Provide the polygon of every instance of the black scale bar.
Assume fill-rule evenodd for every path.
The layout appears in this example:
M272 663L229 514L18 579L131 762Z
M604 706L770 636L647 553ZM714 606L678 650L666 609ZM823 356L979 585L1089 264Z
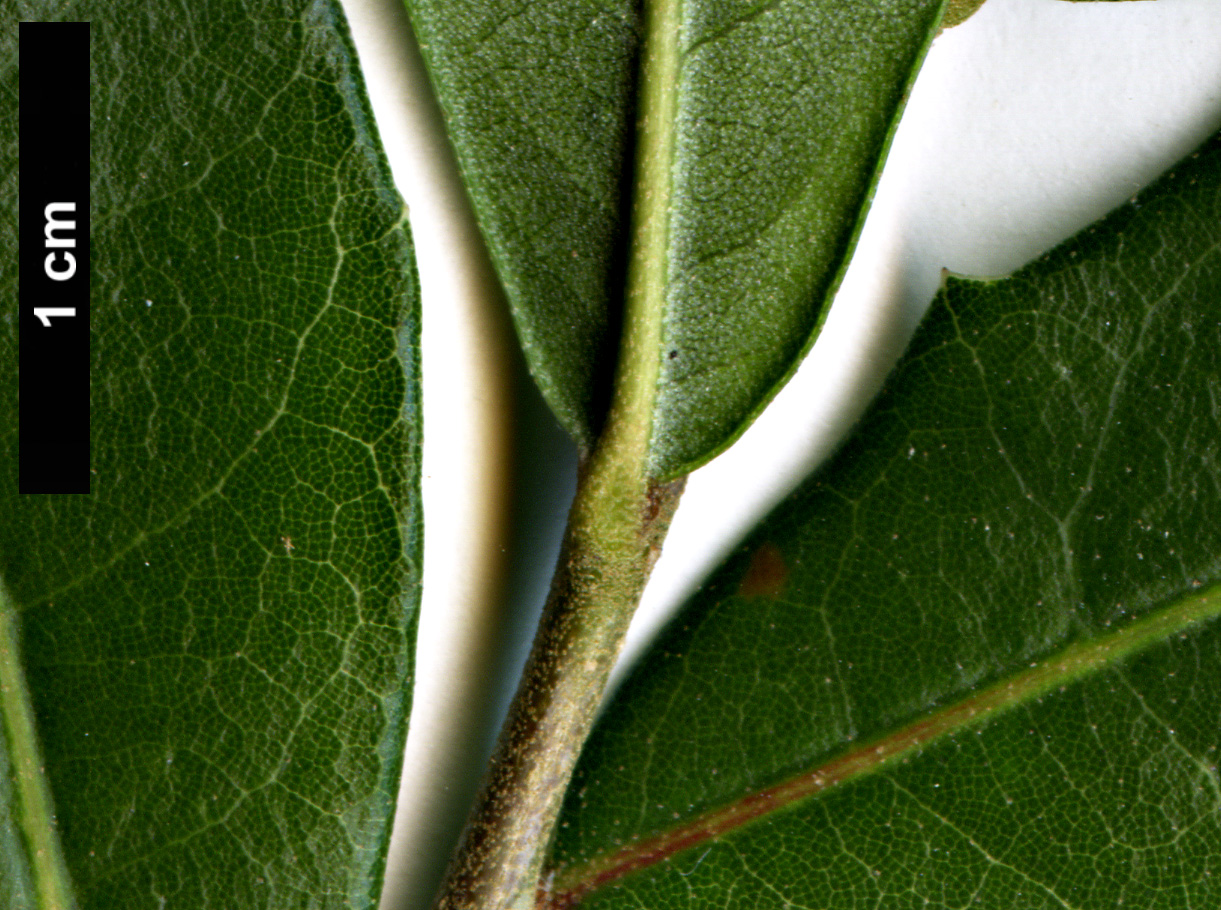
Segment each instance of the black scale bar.
M21 493L88 493L90 489L90 336L89 321L90 239L89 155L90 27L88 22L21 22L19 27L20 103L20 271L19 275L20 349L19 489Z

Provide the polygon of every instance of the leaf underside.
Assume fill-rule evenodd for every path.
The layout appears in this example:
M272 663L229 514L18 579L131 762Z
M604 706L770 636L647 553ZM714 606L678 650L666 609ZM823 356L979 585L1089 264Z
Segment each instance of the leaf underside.
M591 907L1050 908L1201 908L1221 904L1221 621L1221 372L1221 137L1217 137L1128 205L1005 280L982 282L950 277L885 389L838 455L780 507L696 595L616 698L588 744L572 786L552 857L554 901ZM701 828L761 799L769 804L735 824Z
M0 323L2 464L0 571L19 611L24 662L66 860L81 908L370 907L379 893L406 727L419 574L418 292L403 212L376 134L342 13L331 0L231 4L25 3L25 19L92 20L91 89L92 486L89 496L17 496L16 320ZM5 117L15 116L17 60L10 52L2 59ZM0 835L1 871L21 842L9 820ZM16 199L16 149L8 146L1 177ZM5 226L6 259L15 261L15 221ZM16 301L16 275L4 272L4 298Z
M849 255L900 108L941 15L941 0L884 0L868 3L833 1L770 4L693 1L681 4L675 109L668 258L661 348L643 354L661 365L649 469L655 477L677 477L712 457L737 437L790 374L812 342ZM502 5L479 0L407 0L475 209L509 299L531 369L561 422L585 448L593 445L609 404L624 290L634 146L641 12L634 2L587 4L548 0L506 13ZM664 192L662 187L638 186L638 196Z

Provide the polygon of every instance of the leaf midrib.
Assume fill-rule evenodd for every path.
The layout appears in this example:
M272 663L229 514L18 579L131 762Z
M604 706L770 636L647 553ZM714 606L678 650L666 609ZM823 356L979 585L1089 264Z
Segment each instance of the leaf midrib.
M638 482L649 472L650 451L661 367L660 358L669 266L668 241L676 134L677 90L680 62L680 0L654 0L645 4L639 107L636 129L637 149L632 189L630 238L623 332L613 398L604 436L598 445L599 453L619 464Z
M43 768L34 721L34 713L21 666L16 613L4 585L0 580L0 728L0 740L7 748L18 801L18 822L39 910L70 910L74 905L70 880L55 827L53 807Z
M683 851L724 836L762 818L904 760L913 753L949 736L980 726L1003 713L1029 703L1071 683L1105 669L1192 626L1221 616L1221 583L1192 593L1114 632L1074 644L963 699L933 711L891 733L855 747L826 762L765 789L747 794L733 803L709 811L675 828L557 871L550 891L540 894L539 910L559 910L574 907L588 894L627 875L667 860Z

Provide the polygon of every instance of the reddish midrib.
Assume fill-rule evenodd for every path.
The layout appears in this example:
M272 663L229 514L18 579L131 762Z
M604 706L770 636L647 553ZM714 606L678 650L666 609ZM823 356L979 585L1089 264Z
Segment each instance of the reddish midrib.
M917 720L898 731L848 751L817 768L709 812L671 830L578 865L561 869L540 884L536 905L539 910L570 910L591 892L630 873L665 860L682 851L721 836L756 819L890 763L942 736L981 724L996 711L1018 706L1199 622L1221 614L1221 584L1183 598L1173 606L1143 618L1115 633L1072 645L1050 660L1034 663L1024 671ZM555 887L545 887L550 877Z
M589 874L571 887L550 894L540 891L539 910L568 910L591 892L634 871L665 860L682 851L725 834L760 817L868 771L900 753L908 751L942 734L951 719L963 721L981 711L965 702L915 723L899 733L844 754L813 771L744 797L732 804L707 814L668 832L626 847L589 869Z

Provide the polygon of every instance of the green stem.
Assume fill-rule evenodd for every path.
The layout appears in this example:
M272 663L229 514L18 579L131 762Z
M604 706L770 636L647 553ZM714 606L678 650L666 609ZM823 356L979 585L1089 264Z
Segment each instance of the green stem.
M683 481L661 485L650 478L648 458L661 356L678 61L678 0L654 0L646 3L632 221L624 329L612 405L603 434L581 474L557 570L533 649L481 791L439 897L438 910L532 910L537 902L544 860L567 786L681 492Z
M55 819L39 753L33 710L20 661L18 617L4 588L0 583L0 721L3 725L0 743L5 747L17 801L17 821L27 854L27 863L37 897L37 910L70 910L75 906L66 866L55 829Z
M564 793L597 710L642 589L681 490L681 483L654 488L643 510L603 512L597 487L588 472L574 507L551 592L529 661L490 765L489 774L447 876L437 907L441 910L533 910L547 848L562 805Z

